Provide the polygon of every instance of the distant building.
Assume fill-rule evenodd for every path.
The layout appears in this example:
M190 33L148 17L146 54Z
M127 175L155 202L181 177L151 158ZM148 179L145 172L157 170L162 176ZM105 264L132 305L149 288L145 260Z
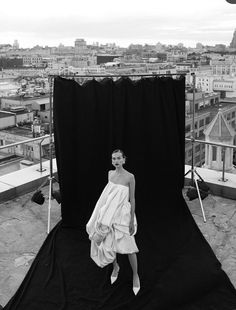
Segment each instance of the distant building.
M143 50L143 45L139 44L130 44L128 48L130 50L141 50L139 51Z
M212 105L208 107L202 108L200 110L196 110L195 117L194 131L195 133L195 139L201 140L205 140L205 131L208 126L218 113L218 102L212 104ZM228 125L234 130L236 125L236 103L222 103L222 113L227 121ZM195 165L199 167L205 164L205 153L206 149L204 144L196 142L194 146L195 148ZM186 138L190 138L192 130L193 130L192 125L192 113L187 113L185 119L185 134ZM187 142L185 146L185 162L187 165L191 165L192 157L192 147L191 142Z
M45 68L37 67L31 68L33 67L21 67L19 68L13 68L5 69L4 72L6 74L8 74L12 76L12 77L16 77L20 76L29 77L41 76L42 77L46 75L46 71Z
M70 66L77 67L81 67L81 68L85 67L92 66L96 65L97 61L96 57L95 56L85 55L75 55L77 56L73 56L68 62L69 67Z
M51 54L54 55L58 55L64 57L62 56L66 57L70 55L71 56L73 56L75 52L75 51L74 47L70 46L64 46L64 45L60 43L58 47L52 50L51 48Z
M3 53L9 52L12 48L13 47L9 44L0 44L0 52Z
M215 79L213 82L213 91L219 92L221 97L221 98L230 97L228 98L236 97L236 77L234 78Z
M105 68L103 67L97 66L93 66L81 67L77 68L72 66L70 66L66 68L61 68L63 69L59 70L59 74L64 75L76 74L78 75L95 74L93 75L105 74L106 72Z
M205 94L201 92L195 94L195 117L194 130L192 127L193 100L192 93L186 94L186 102L185 133L185 137L190 138L193 129L196 136L193 138L200 140L205 140L205 136L204 132L210 123L217 113L219 105L221 104L219 96L219 94ZM236 102L226 102L222 104L222 112L229 125L234 129L236 125ZM195 166L202 166L205 162L205 145L201 143L195 143ZM191 166L192 151L192 147L189 141L185 146L185 163Z
M167 62L177 62L186 61L187 59L187 52L184 50L178 49L174 49L172 50L167 52Z
M220 95L217 93L206 93L202 91L197 90L196 92L195 90L195 96L194 100L195 104L195 113L198 113L206 108L214 107L214 106L218 107L220 100ZM193 93L189 91L187 91L185 96L186 100L186 113L189 114L193 113Z
M28 66L39 67L43 67L43 60L42 56L38 55L33 55L35 56L29 55L31 56L24 56L23 59L23 66Z
M232 40L230 44L230 48L236 48L236 29L235 29Z
M87 51L87 45L85 40L83 39L76 39L75 42L75 53L80 54L82 54Z
M33 99L23 99L18 96L16 97L2 97L1 100L1 106L0 106L2 110L6 110L17 107L22 107L23 109L32 110L32 107Z
M190 70L194 65L192 63L188 62L182 62L180 63L176 63L176 68L177 72L190 72Z
M232 145L234 144L234 140L235 132L234 128L232 128L223 114L220 108L217 114L205 130L204 132L205 136L205 142L222 143ZM231 171L233 168L233 149L229 148L224 149L220 146L206 145L205 146L205 162L204 167L211 169L218 170L222 170L223 166L223 161L225 170L226 171Z
M22 68L23 66L23 59L21 58L13 57L9 58L11 57L0 57L0 71L4 69L11 69Z
M199 42L197 43L196 44L196 49L200 51L204 50L203 49L203 44Z
M33 111L30 112L21 106L14 106L6 110L0 112L0 144L1 146L23 141L41 135L46 134L45 129L48 129L41 122L37 117L38 124L35 123L35 119ZM2 149L1 152L10 155L15 155L34 162L38 162L40 159L40 151L44 157L48 159L49 143L49 138L45 138L40 146L40 141L31 142L13 147Z
M45 97L47 98L42 98L36 99L32 101L32 109L39 118L42 123L49 123L50 117L50 104L49 97Z
M236 75L236 60L235 58L231 58L233 59L211 60L212 73L215 75Z
M3 149L1 152L7 154L16 155L24 158L33 162L38 163L40 159L40 152L42 155L42 157L48 158L49 142L49 138L45 138L40 145L40 141L30 142L13 147ZM31 127L27 128L23 127L19 127L13 127L0 130L0 145L6 145L27 140L33 138ZM41 146L41 151L40 149Z
M111 54L99 54L95 57L97 57L97 65L104 64L108 62L113 62L115 58L123 57L121 56L123 55Z
M19 45L18 40L14 40L13 46L13 50L18 50L19 49Z
M1 98L1 108L12 112L13 111L21 108L23 110L32 111L27 113L32 113L32 115L37 115L42 123L49 123L50 113L50 107L49 98L48 96L46 97L41 97L43 98L38 97L25 99L19 98ZM33 119L30 120L33 121Z
M201 91L211 93L209 92L213 92L213 82L215 78L214 76L206 74L196 73L196 87Z
M226 51L226 45L222 44L216 44L214 48L215 53L216 52L223 53Z
M15 126L16 123L15 118L15 114L10 112L2 111L0 111L0 130L5 129L5 128ZM0 142L0 146L1 145L4 143Z
M0 130L19 125L17 124L29 123L33 121L33 112L30 112L25 109L21 107L12 107L11 109L5 110L0 110Z
M160 52L160 53L165 51L165 49L164 45L159 42L157 43L155 48L156 52Z
M220 94L220 98L231 98L236 97L236 76L228 76L230 75L225 76L200 73L196 72L196 86L200 91L207 92L216 92Z

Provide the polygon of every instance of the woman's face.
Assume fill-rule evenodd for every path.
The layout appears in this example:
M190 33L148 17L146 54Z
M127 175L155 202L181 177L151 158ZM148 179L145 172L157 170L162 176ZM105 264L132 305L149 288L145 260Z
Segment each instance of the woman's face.
M125 163L125 158L124 160L123 156L121 152L115 152L117 153L113 153L112 156L112 165L116 168L120 167L121 166Z

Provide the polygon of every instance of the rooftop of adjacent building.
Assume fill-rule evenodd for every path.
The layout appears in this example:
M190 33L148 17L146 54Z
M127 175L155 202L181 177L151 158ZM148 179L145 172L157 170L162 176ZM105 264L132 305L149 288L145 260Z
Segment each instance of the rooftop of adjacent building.
M236 77L230 76L226 77L228 78L220 79L214 79L214 82L218 82L225 83L225 82L229 83L233 83L235 81Z
M229 97L231 98L226 97L226 98L223 99L222 97L221 101L221 105L223 103L231 103L232 105L232 103L236 104L236 97Z
M220 108L217 113L216 115L211 122L207 127L204 132L205 134L205 136L221 137L229 137L233 138L235 135L235 131L230 125L227 121L225 117L221 108Z
M5 108L4 110L0 110L0 118L6 118L10 116L18 115L27 113L32 112L27 109L23 107L16 107L15 109L9 108Z
M213 115L218 113L219 107L220 107L222 111L222 112L226 111L231 108L232 108L233 104L232 106L233 101L232 103L224 102L221 101L220 104L220 106L216 105L214 106L206 106L201 108L197 110L196 111L196 116L202 117L201 116L207 113L211 113ZM190 113L185 117L193 119L192 118L192 114Z
M1 132L9 133L15 135L25 137L32 138L32 131L30 127L17 126L19 127L13 126L15 127L10 127L6 129L1 129Z
M12 115L14 113L4 111L0 111L0 118L5 118L10 116L8 115Z
M2 99L8 99L12 100L21 101L22 103L27 102L25 103L30 103L35 101L38 100L36 101L43 100L49 100L49 94L47 93L48 94L40 95L40 97L34 97L33 95L29 97L25 96L16 95L12 96L8 97L10 96L1 96Z

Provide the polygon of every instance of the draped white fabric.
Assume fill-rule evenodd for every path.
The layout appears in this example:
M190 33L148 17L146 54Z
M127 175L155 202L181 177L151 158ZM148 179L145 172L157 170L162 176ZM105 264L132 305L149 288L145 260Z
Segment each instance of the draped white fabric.
M125 254L137 252L139 251L136 244L134 236L137 231L137 222L135 213L134 215L134 223L135 231L132 237L129 232L129 228L131 213L131 206L129 200L129 189L127 186L120 184L116 184L110 181L109 181L98 200L91 216L85 227L91 241L91 245L90 256L98 266L103 267L110 263L112 263L116 257L116 253Z

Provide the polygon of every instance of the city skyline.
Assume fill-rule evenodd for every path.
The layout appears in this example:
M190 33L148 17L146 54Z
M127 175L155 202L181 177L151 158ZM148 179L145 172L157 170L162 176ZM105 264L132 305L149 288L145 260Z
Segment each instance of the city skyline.
M146 0L145 5L132 0L126 1L122 0L111 6L108 0L93 1L81 3L75 0L67 0L65 4L61 1L50 1L42 0L38 6L33 6L30 0L13 1L2 4L0 26L0 44L13 44L14 40L18 40L21 48L30 48L36 45L47 46L57 46L61 43L67 46L74 46L75 38L84 38L87 43L99 42L100 44L113 43L121 47L127 47L131 44L155 44L159 42L163 44L174 44L182 43L187 47L195 47L199 41L204 45L224 44L229 47L236 25L236 5L229 3L225 0L199 0L194 6L189 4L189 0L172 0L160 2L152 0Z

